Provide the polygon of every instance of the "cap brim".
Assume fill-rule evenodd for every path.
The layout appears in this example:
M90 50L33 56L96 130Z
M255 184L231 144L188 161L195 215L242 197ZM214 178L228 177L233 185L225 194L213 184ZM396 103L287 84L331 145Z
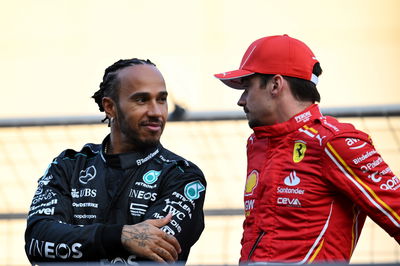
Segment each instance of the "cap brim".
M255 74L255 72L248 71L246 70L241 69L237 70L216 74L213 75L220 80L226 85L232 88L237 89L243 89L241 79L244 77L249 76Z

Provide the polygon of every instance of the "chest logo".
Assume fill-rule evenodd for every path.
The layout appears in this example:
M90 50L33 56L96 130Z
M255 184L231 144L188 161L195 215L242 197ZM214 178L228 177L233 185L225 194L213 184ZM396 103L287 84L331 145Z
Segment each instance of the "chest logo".
M93 165L83 170L81 170L80 173L79 179L80 183L85 184L86 184L96 176L96 169Z
M245 196L249 196L253 194L254 190L257 186L258 182L259 174L257 170L253 170L248 176L246 180L245 192Z
M300 178L297 176L296 171L293 170L290 174L288 174L290 175L285 177L284 182L287 186L295 186L299 184L300 182Z
M294 143L293 154L293 160L295 163L299 163L304 158L307 147L305 142L300 140L299 140Z
M158 180L158 178L161 173L161 171L151 170L149 171L143 175L143 180L145 183L150 185L154 183Z

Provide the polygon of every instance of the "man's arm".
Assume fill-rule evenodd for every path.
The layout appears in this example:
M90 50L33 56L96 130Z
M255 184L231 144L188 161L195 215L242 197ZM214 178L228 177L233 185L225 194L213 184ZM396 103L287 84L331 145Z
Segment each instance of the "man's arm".
M73 225L72 220L74 215L72 207L71 190L67 176L71 175L61 156L58 157L50 165L38 182L38 187L30 208L25 236L25 250L30 262L47 261L91 261L105 259L112 259L119 256L126 257L131 254L144 258L161 262L166 261L170 262L177 260L180 247L177 240L160 229L171 220L170 216L157 220L149 220L133 225L109 225L98 223L87 225Z
M328 142L325 148L325 153L327 156L327 160L331 167L326 167L327 175L336 179L331 181L350 198L370 217L400 243L400 200L400 181L373 146L368 136L360 132L360 133L348 136L339 136Z
M25 251L30 261L85 261L94 260L120 254L123 249L120 239L122 229L122 225L112 225L94 224L82 226L71 224L73 213L72 208L71 193L66 176L70 174L65 166L63 161L60 156L53 161L38 182L38 188L33 198L28 217L27 226L25 234Z
M159 229L161 227L167 224L171 221L172 215L170 214L161 219L149 219L136 225L124 225L122 232L121 239L123 246L130 252L139 256L147 258L157 262L172 262L176 261L181 250L180 246L176 238Z
M145 219L157 219L165 217L171 214L172 216L169 222L161 228L162 230L177 239L180 245L182 251L178 256L178 261L186 261L192 246L199 238L204 228L204 218L203 207L206 189L206 181L201 171L194 164L189 167L182 166L170 170L165 179L160 185L162 189L156 201L147 211L145 215Z

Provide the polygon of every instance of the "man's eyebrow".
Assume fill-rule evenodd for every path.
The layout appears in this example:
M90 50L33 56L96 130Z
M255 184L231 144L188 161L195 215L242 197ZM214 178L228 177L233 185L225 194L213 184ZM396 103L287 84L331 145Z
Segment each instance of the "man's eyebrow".
M151 94L148 92L136 92L129 96L129 98L134 99L134 98L145 97L150 97ZM168 92L166 91L162 91L158 93L158 96L167 96L168 94Z
M132 99L134 98L143 97L147 97L151 94L147 92L137 92L132 94L128 97Z

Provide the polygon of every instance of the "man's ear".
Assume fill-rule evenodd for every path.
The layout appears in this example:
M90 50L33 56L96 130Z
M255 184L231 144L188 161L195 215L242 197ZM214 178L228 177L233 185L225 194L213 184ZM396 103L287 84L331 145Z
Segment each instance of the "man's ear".
M103 97L102 100L102 104L107 117L110 119L115 117L116 111L116 103L109 97Z
M278 96L282 91L283 85L285 81L282 75L276 75L272 77L271 82L272 83L271 94L273 96Z

